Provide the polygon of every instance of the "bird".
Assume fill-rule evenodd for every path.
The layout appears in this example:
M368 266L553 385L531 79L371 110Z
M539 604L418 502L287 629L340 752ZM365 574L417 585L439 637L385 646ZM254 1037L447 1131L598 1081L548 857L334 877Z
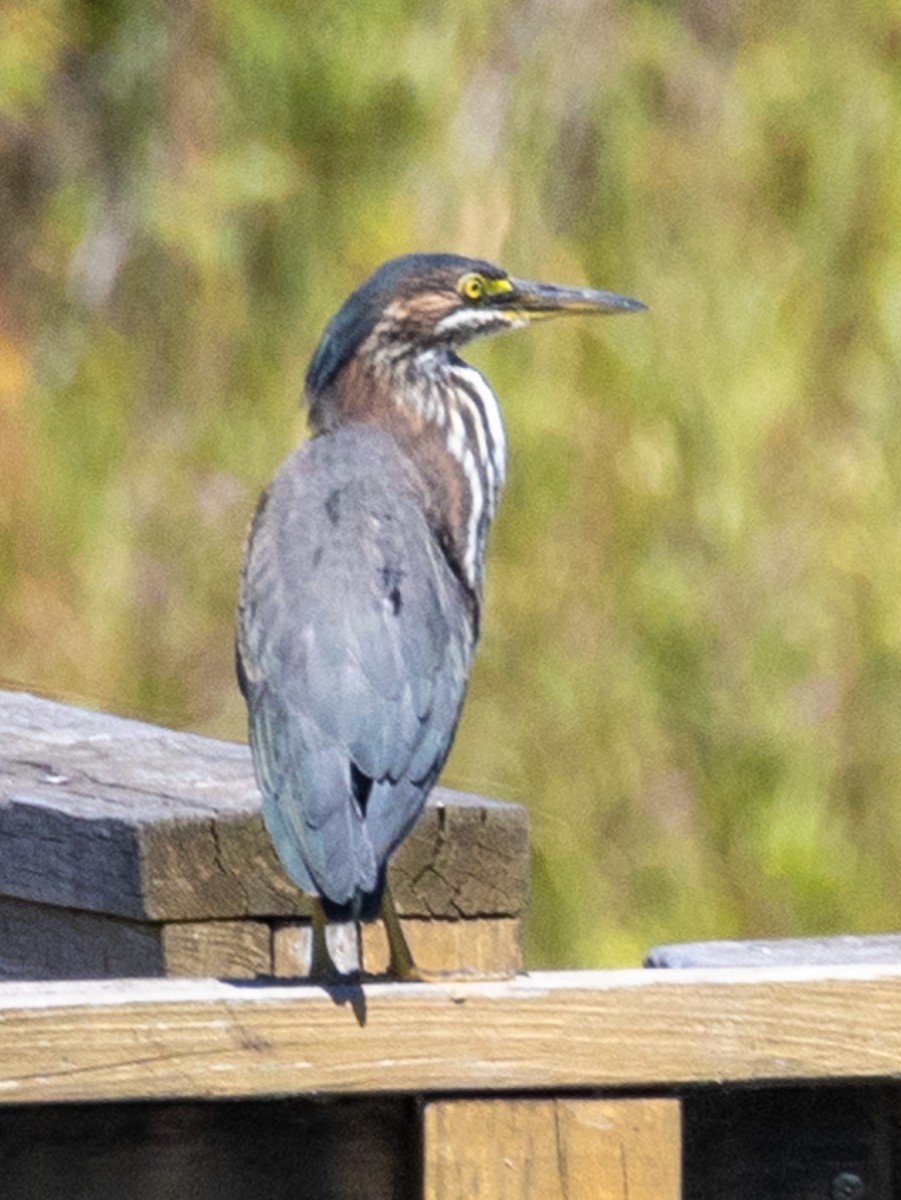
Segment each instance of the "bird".
M499 403L484 376L457 354L469 341L562 314L615 314L641 311L646 305L616 293L520 280L488 262L453 254L413 253L387 261L347 298L326 326L304 377L309 436L286 458L260 499L250 526L240 580L236 638L237 677L247 706L249 739L266 828L287 876L312 899L312 977L339 975L324 935L328 923L384 920L389 946L389 975L408 980L430 976L415 965L385 879L388 860L414 825L451 749L480 632L486 542L508 470L506 436Z

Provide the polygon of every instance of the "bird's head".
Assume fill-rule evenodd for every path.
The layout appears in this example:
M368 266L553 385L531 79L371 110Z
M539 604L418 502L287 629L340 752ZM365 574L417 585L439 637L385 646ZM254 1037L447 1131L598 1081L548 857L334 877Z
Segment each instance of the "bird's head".
M641 302L608 292L543 284L511 278L504 270L484 261L450 254L410 254L386 262L350 296L329 323L309 366L306 382L309 396L321 394L350 360L363 351L374 358L382 354L391 361L441 348L451 351L475 338L563 314L608 314L639 311L647 307Z

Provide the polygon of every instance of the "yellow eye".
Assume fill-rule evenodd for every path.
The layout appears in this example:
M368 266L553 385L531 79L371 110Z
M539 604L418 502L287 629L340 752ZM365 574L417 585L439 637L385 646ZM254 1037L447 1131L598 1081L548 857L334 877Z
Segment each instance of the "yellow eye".
M463 276L458 283L458 290L463 297L470 301L477 301L482 297L485 291L485 286L483 278L474 272Z

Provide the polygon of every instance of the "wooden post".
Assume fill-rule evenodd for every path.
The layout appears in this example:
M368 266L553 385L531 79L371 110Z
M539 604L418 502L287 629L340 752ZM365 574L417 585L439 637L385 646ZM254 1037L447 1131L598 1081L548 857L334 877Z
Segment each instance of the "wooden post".
M679 1200L681 1193L681 1146L679 1101L670 1099L601 1099L561 1098L545 1100L451 1100L428 1103L425 1113L425 1200L597 1200Z
M168 975L233 978L305 976L309 966L310 902L284 874L264 827L248 748L46 701L22 693L0 692L0 979L38 980ZM438 788L389 867L392 892L417 961L429 970L469 969L508 976L521 968L520 926L528 895L528 836L525 810L519 807ZM376 926L364 939L364 967L369 974L384 970L388 955Z

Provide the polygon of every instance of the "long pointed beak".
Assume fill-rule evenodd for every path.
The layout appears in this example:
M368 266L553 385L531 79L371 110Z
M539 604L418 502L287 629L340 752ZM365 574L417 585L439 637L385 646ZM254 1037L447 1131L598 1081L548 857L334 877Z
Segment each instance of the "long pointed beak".
M529 319L545 319L561 314L582 314L593 313L601 315L643 311L648 306L637 300L609 292L584 288L565 287L515 279L509 279L513 290L498 295L497 302Z

